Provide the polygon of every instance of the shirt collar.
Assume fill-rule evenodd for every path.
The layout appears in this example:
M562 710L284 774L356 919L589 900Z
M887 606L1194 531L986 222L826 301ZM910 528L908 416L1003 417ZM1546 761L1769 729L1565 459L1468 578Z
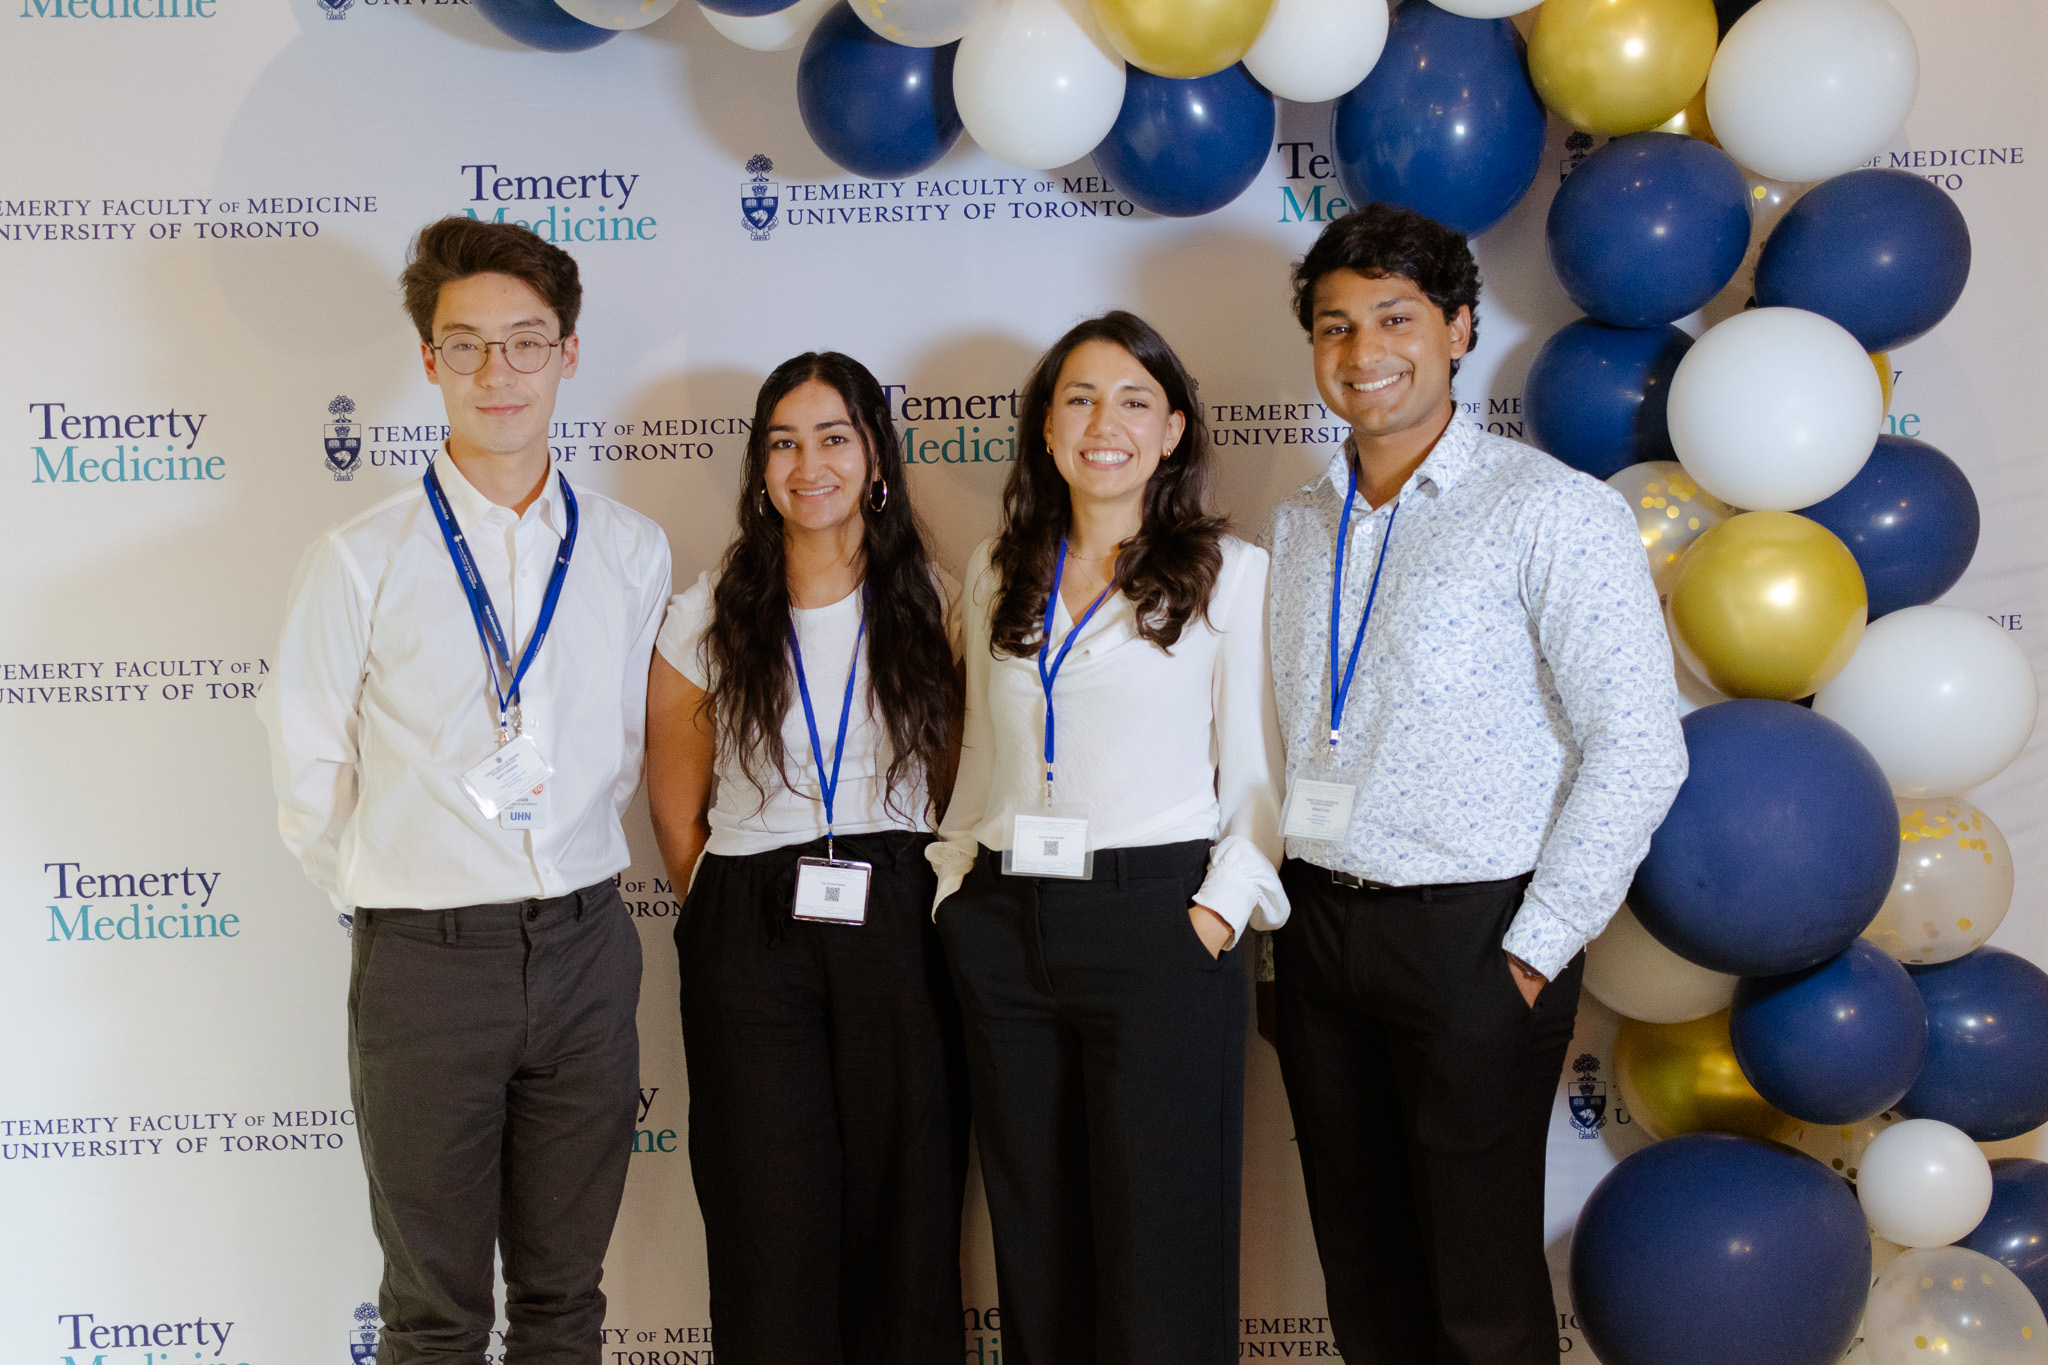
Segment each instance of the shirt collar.
M434 465L459 525L467 528L481 525L492 512L501 512L508 518L512 516L511 509L500 507L481 494L465 477L454 460L446 457L446 441ZM559 537L566 535L566 522L562 510L559 471L551 467L548 479L540 494L519 520L540 519Z
M1473 466L1480 428L1469 419L1455 416L1428 455L1410 478L1409 486L1432 485L1439 495L1453 487ZM1312 492L1327 487L1340 505L1350 476L1350 464L1355 438L1347 436L1342 446L1333 457L1320 479L1309 487Z

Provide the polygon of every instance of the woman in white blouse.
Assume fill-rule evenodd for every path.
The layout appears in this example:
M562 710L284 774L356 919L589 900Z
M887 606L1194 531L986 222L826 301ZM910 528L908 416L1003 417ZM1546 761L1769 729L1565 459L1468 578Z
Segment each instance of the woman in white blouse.
M786 361L762 386L750 435L735 535L720 568L671 601L651 668L648 729L650 806L662 855L676 886L689 885L675 926L690 1099L688 1152L706 1231L712 1321L721 1365L957 1365L960 1348L959 1226L966 1157L966 1076L957 1007L929 909L936 883L926 859L933 811L955 762L961 694L944 599L903 486L901 452L883 389L857 361L829 351Z
M1210 449L1190 378L1163 339L1137 316L1115 311L1076 326L1041 359L1026 386L1000 533L973 554L965 588L966 731L958 784L930 858L939 875L935 912L964 1008L978 1148L995 1237L1005 1356L1011 1365L1220 1365L1237 1357L1238 1248L1246 998L1244 930L1278 927L1288 912L1277 874L1281 759L1263 624L1268 556L1232 536L1201 504Z

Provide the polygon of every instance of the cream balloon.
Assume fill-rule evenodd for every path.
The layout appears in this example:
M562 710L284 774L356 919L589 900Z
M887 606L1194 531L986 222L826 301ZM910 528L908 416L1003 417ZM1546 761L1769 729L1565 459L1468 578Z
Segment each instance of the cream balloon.
M1918 50L1907 22L1887 0L1768 0L1745 13L1722 39L1705 86L1708 118L1720 144L1743 167L1780 181L1809 182L1831 177L1861 166L1898 136L1912 107L1919 79Z
M2048 1317L2025 1283L2004 1263L1967 1248L1946 1246L1908 1251L1890 1262L1877 1277L1866 1306L1859 1358L1871 1365L1918 1365L1936 1360L1948 1365L2044 1365L2048 1360Z
M1864 1151L1856 1184L1857 1194L1872 1230L1880 1236L1909 1247L1940 1247L1959 1240L1974 1230L1990 1206L1994 1185L1988 1159L1974 1141L1961 1130L1936 1119L1905 1119L1878 1134Z
M1722 501L1751 510L1789 511L1818 503L1847 485L1871 454L1884 419L1881 386L1867 354L1845 328L1815 312L1777 307L1749 310L1712 327L1685 353L1672 380L1667 409L1668 430L1679 460L1695 481Z
M1436 7L1450 13L1468 17L1486 19L1508 17L1536 8L1541 0L1435 0Z
M1629 906L1624 903L1605 930L1587 946L1583 975L1583 987L1618 1014L1650 1023L1679 1023L1699 1019L1730 1006L1739 978L1704 969L1672 953L1644 929Z
M1951 961L1979 947L2003 922L2015 892L2015 874L2009 847L1999 828L1980 809L1956 796L1941 798L1899 798L1901 848L1897 873L1887 900L1862 935L1903 964L1927 965Z
M996 0L848 0L852 11L877 35L897 44L916 47L932 47L958 41L990 13Z
M782 10L760 16L738 16L721 13L699 5L700 11L715 30L734 43L747 49L764 52L787 50L802 45L819 20L839 0L798 0L795 4Z
M1274 0L1271 14L1255 42L1242 59L1247 70L1274 95L1297 102L1312 103L1338 98L1358 85L1370 71L1383 51L1389 28L1389 12L1375 0Z
M1945 606L1923 605L1899 609L1871 623L1846 667L1815 696L1814 710L1845 726L1874 755L1898 797L1937 797L1961 792L1989 780L2017 758L2032 732L2038 707L2038 687L2031 662L2009 633L1979 614Z
M648 25L663 17L674 8L678 0L556 0L557 4L570 15L592 25L613 30L635 29Z
M1090 154L1114 124L1123 103L1125 67L1098 29L1085 0L1000 0L988 19L963 39L954 62L954 98L967 132L991 155L1018 168L1044 170L1067 165Z
M1706 326L1711 327L1755 306L1755 273L1760 254L1770 234L1789 209L1812 188L1811 184L1780 181L1746 172L1752 229L1743 261L1727 285L1700 310Z

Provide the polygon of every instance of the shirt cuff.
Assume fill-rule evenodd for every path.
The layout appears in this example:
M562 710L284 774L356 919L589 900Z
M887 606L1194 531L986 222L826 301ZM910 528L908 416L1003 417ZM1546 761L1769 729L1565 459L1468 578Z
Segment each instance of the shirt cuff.
M1225 949L1235 946L1247 927L1275 930L1286 921L1290 909L1275 869L1244 840L1226 838L1212 848L1209 872L1193 900L1227 921L1233 934Z
M931 905L934 917L939 905L960 888L978 856L978 847L971 842L944 841L931 843L926 850L926 858L938 877L937 888Z
M1543 905L1539 900L1526 896L1502 943L1503 949L1549 980L1555 979L1589 941L1580 927Z

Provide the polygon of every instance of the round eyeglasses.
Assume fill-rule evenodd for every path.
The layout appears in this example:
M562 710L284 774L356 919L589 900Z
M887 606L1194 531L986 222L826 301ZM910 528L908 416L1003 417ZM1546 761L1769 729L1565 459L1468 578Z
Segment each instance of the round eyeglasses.
M451 334L437 345L430 345L450 371L462 375L476 374L484 367L491 347L499 347L512 369L521 373L535 373L546 366L555 347L561 345L560 339L551 341L538 332L523 331L515 333L501 342L487 341L473 334L460 332Z

